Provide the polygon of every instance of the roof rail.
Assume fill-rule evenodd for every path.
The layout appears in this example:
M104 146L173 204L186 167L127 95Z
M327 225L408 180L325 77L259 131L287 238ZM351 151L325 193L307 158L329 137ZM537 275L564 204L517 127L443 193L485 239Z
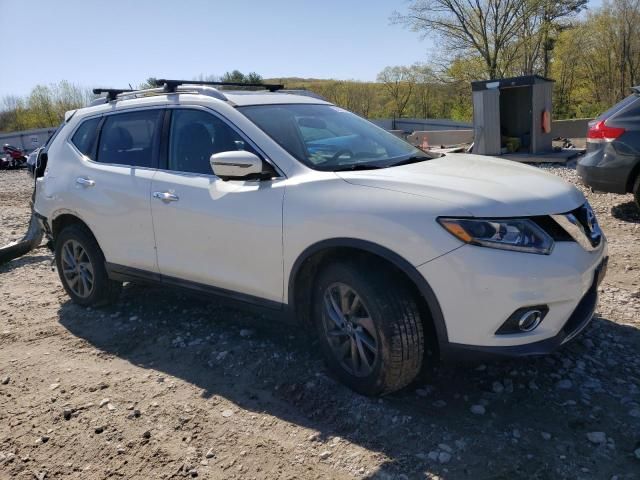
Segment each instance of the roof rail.
M131 89L120 89L100 88L93 89L93 94L98 95L103 93L107 93L106 100L108 102L115 100L118 95L127 92L134 91Z
M239 82L200 81L196 80L178 80L158 79L157 84L164 84L164 87L167 92L175 92L178 86L185 85L221 86L251 87L263 88L271 92L275 92L284 88L284 85L280 84L247 83Z
M296 95L305 96L329 102L327 98L319 94L309 90L305 89L284 89L279 91L279 93L291 94Z

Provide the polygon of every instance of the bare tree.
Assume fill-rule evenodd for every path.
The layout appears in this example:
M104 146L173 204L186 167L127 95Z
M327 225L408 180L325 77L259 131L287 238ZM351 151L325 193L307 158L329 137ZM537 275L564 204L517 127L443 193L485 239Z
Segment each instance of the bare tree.
M629 85L636 85L638 81L638 76L640 65L640 0L615 0L611 6L615 15L619 20L616 30L617 41L619 48L620 89L624 92Z
M411 68L403 66L396 66L392 67L387 67L377 75L377 81L383 83L385 89L393 104L394 117L401 118L405 112L408 103L412 95L416 80L415 75Z
M504 75L505 70L513 70L513 63L519 58L522 62L522 73L533 73L538 63L542 63L542 71L547 75L549 62L549 53L553 47L553 32L562 25L559 21L580 11L585 7L587 0L411 0L407 13L394 13L392 21L406 25L424 37L432 33L440 36L448 50L456 55L465 54L479 55L484 60L486 76L490 78L497 78Z
M520 73L525 74L541 73L545 77L549 76L549 71L551 58L550 54L554 48L557 36L561 31L571 26L570 20L586 7L587 0L524 0L520 6L521 12L518 16L520 27L515 40L511 46L511 54L516 64L520 64ZM511 63L507 61L505 68L509 68Z
M496 78L499 74L499 67L504 51L516 36L519 28L518 18L522 13L523 5L528 3L521 0L412 0L406 13L402 14L397 12L391 17L393 21L406 25L425 36L432 32L439 35L449 50L458 54L464 53L479 54L485 62L486 74L489 78Z

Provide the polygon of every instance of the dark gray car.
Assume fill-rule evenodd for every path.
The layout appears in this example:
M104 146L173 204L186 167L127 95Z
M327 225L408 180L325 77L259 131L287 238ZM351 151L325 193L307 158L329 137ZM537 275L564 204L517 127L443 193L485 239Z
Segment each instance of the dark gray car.
M636 203L640 209L640 87L634 87L632 94L589 123L589 129L587 135L587 153L578 163L577 170L579 176L583 182L595 190L622 194L629 193L634 193Z

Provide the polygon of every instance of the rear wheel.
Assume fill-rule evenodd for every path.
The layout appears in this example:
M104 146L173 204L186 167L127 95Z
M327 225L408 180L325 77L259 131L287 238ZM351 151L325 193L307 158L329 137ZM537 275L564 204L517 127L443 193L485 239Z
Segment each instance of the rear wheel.
M104 256L94 237L84 228L78 224L67 227L56 237L55 252L55 258L59 277L66 292L75 303L84 306L104 306L116 300L120 292L121 283L109 279L105 267Z
M423 329L417 305L410 291L399 277L352 264L335 263L327 267L319 274L314 290L314 318L325 358L329 367L341 381L354 390L365 395L379 395L389 393L408 385L418 374L422 365L424 349Z

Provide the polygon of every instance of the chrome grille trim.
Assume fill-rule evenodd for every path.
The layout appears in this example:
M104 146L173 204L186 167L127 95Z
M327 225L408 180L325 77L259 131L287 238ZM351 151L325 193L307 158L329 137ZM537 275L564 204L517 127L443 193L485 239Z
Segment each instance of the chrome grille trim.
M601 246L603 235L595 216L591 207L588 202L577 209L570 213L551 215L552 218L580 245L587 251L595 251ZM576 215L579 212L586 220L586 222L581 221Z

